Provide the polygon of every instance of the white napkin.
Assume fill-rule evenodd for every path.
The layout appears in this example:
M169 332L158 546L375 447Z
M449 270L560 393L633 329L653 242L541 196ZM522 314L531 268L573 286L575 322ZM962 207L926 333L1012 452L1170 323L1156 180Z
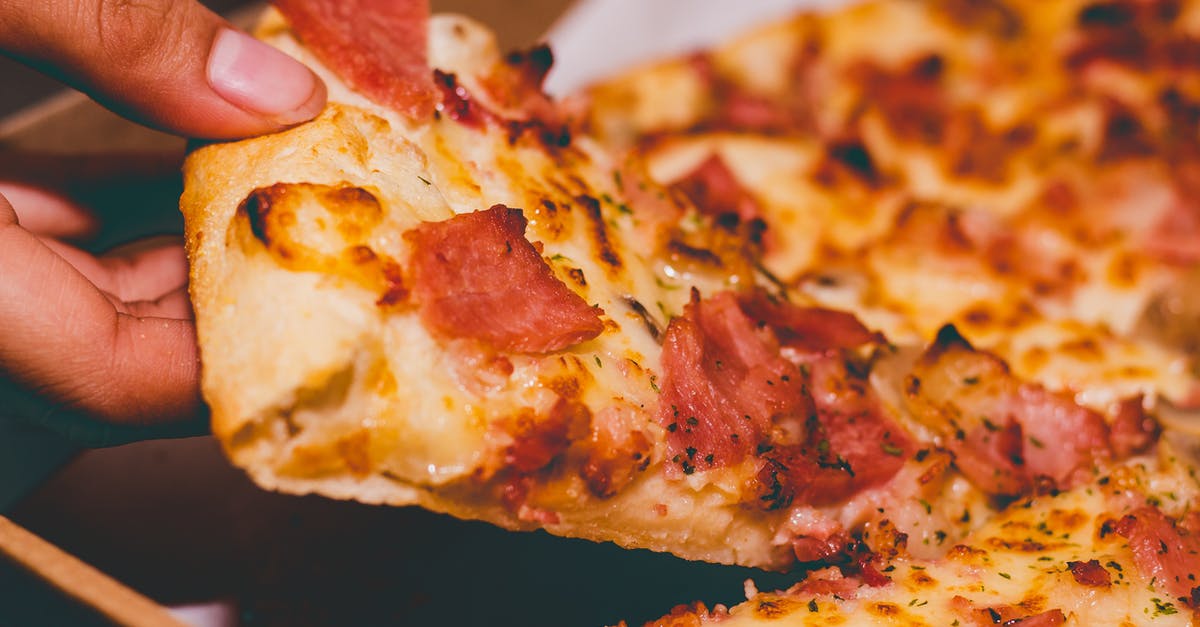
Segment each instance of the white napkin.
M553 95L562 96L623 69L656 59L685 53L711 46L754 26L787 16L801 9L825 9L845 4L844 0L579 0L551 29L546 36L554 52L555 64L547 79L546 90Z

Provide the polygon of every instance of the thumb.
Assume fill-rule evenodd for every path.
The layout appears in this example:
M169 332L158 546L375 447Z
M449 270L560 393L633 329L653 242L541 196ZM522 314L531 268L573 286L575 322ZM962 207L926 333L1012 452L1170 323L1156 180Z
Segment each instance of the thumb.
M186 136L214 139L243 137L273 131L314 117L325 105L325 86L309 69L288 56L238 30L193 0L13 0L5 2L0 25L0 50L77 87L111 109L141 123Z

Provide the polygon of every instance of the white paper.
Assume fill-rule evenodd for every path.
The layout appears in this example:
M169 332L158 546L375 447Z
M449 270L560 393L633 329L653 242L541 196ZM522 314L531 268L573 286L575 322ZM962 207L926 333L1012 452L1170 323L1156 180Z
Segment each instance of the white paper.
M621 70L656 59L671 57L712 46L752 27L789 16L802 9L825 9L845 4L845 0L631 0L581 0L553 26L547 37L555 56L555 64L547 79L546 90L553 95L562 96Z

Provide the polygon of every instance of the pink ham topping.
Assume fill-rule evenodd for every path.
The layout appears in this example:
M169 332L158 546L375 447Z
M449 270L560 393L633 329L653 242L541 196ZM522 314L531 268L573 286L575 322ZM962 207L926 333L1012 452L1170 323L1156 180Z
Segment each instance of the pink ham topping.
M671 185L691 199L698 209L707 215L716 216L727 214L737 215L740 220L747 221L761 216L762 211L756 200L740 183L719 155L713 154L682 179Z
M391 108L416 120L428 119L433 114L435 90L427 57L427 27L430 9L427 0L272 0L274 5L282 12L299 38L321 61L340 76L352 88L379 104Z
M848 314L772 301L762 291L739 295L725 291L702 301L695 295L682 316L672 321L664 340L663 367L665 375L658 420L667 430L668 455L685 473L736 464L750 457L758 458L754 493L759 505L770 509L785 507L794 501L813 504L833 503L888 479L898 471L913 447L907 435L884 414L862 375L851 374L843 350L864 344L875 337Z
M422 320L427 327L443 336L478 340L495 349L521 353L544 353L559 350L598 336L604 328L599 309L589 305L554 275L550 267L524 235L526 221L520 210L495 205L488 210L459 215L441 222L425 223L406 233L405 237L412 245L413 294Z
M1137 566L1142 573L1151 577L1173 595L1190 600L1200 595L1200 529L1190 528L1196 525L1179 526L1155 507L1144 506L1123 517L1116 525L1117 533L1128 539Z
M671 322L664 337L662 363L664 382L658 415L659 422L667 429L668 455L674 464L667 466L691 474L694 470L734 465L755 452L774 420L784 416L804 416L810 412L811 402L802 391L802 379L799 367L779 355L779 346L768 330L759 330L740 307L736 296L731 292L724 292L703 301L695 294L682 315Z
M1089 477L1094 461L1111 457L1109 429L1101 415L1074 402L1071 398L1022 381L1013 376L1004 362L989 353L977 351L949 325L940 331L937 339L918 363L904 390L920 414L933 416L935 424L948 431L947 446L954 454L957 467L976 485L994 495L1019 495L1046 481L1059 488L1070 487Z

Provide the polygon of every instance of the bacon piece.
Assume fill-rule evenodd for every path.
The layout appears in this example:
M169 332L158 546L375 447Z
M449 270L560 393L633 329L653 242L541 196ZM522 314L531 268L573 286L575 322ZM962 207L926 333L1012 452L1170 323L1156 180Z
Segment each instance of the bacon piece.
M692 302L686 306L683 315L672 320L664 336L662 362L664 381L657 418L667 431L668 456L672 462L668 467L689 474L695 470L737 464L753 452L774 420L783 417L804 417L812 407L802 388L802 380L798 367L779 355L779 346L769 332L760 332L740 308L736 296L730 292L723 292L703 301L694 291Z
M898 472L915 447L904 430L883 414L878 400L861 374L853 375L840 355L831 355L810 362L809 387L812 391L816 413L805 421L804 443L782 446L763 453L764 464L759 474L759 485L770 490L759 496L761 501L782 505L793 501L820 506L841 501L864 489L884 483ZM762 481L766 473L770 482Z
M505 464L522 473L531 473L544 467L567 449L573 439L572 435L586 430L591 417L587 406L577 402L560 398L545 416L538 416L528 408L504 422L503 426L514 441L505 452Z
M415 120L426 120L432 115L434 106L434 87L427 57L427 29L429 6L427 0L272 0L301 40L325 64L337 73L349 86L377 103L402 113Z
M790 425L777 420L777 426L803 433L802 441L782 441L778 436L772 443L776 448L762 453L763 462L758 475L759 499L775 506L782 506L794 499L807 504L821 505L839 501L869 487L881 484L896 474L912 451L914 443L901 428L885 415L864 374L853 367L854 359L842 353L879 339L851 314L820 308L805 308L767 298L761 291L741 297L741 308L761 327L770 330L779 344L793 351L806 367L805 380L813 400L814 413L806 417L802 424Z
M943 58L935 53L913 60L908 66L896 71L864 62L851 70L856 76L856 83L865 86L864 102L878 109L893 132L901 139L907 141L917 141L932 145L941 144L945 133L945 124L951 117L945 91L942 86L944 63Z
M784 508L794 501L818 505L833 503L890 478L899 470L914 445L905 432L884 415L862 372L855 372L843 351L872 341L876 338L849 314L773 301L760 291L737 296L727 291L701 301L696 294L682 316L672 321L664 340L663 367L666 378L657 419L668 431L668 455L685 472L739 463L753 451L761 458L750 491L755 503L768 509ZM794 361L783 357L780 349L787 346ZM799 540L798 552L807 552L806 540Z
M1142 573L1152 578L1174 596L1190 598L1200 586L1200 536L1183 526L1178 525L1154 506L1143 506L1124 517L1116 524L1115 529L1118 534L1128 539L1135 563Z
M792 548L798 562L808 563L815 562L824 562L828 563L844 561L844 554L847 546L852 543L852 538L838 525L833 532L824 534L800 535L792 539Z
M496 116L489 110L481 106L473 100L466 88L459 83L456 75L438 70L433 71L435 88L440 92L440 99L436 109L447 117L468 127L478 130L483 128L487 122L497 120Z
M1067 564L1075 580L1082 585L1093 587L1107 587L1111 585L1111 575L1095 558L1086 562L1078 561L1069 561Z
M581 475L594 495L602 498L612 496L633 480L638 472L645 469L650 461L651 442L639 428L644 422L642 411L633 406L612 405L601 410L593 417L588 443L588 455L580 470Z
M764 323L771 328L780 344L807 353L819 353L837 349L853 349L878 339L879 335L871 333L852 313L816 307L800 307L784 302L770 299L760 290L740 298L742 308L751 318Z
M459 215L441 222L423 224L404 234L413 247L411 264L414 280L412 289L422 320L428 328L447 337L476 339L498 350L526 353L544 353L559 350L596 337L604 328L599 309L591 306L556 277L532 244L524 236L526 221L520 210L495 205L489 210Z
M691 199L701 212L710 216L735 215L742 221L748 221L761 217L763 212L755 198L743 187L718 154L713 154L683 178L673 183L672 187Z
M562 116L555 103L542 91L542 84L553 63L553 55L549 46L543 44L524 50L511 52L483 79L485 88L494 101L505 109L523 114L524 119L537 120L549 126L560 126Z
M1028 611L1018 606L1006 605L986 607L980 607L970 600L957 594L949 604L952 610L972 624L981 627L995 625L1034 627L1051 627L1064 624L1066 619L1065 615L1059 608L1032 615L1024 614Z
M1140 395L1120 402L1114 419L1110 427L1110 442L1115 456L1120 459L1144 452L1158 439L1161 429L1155 418L1144 411L1142 397Z
M938 337L915 367L904 390L915 414L947 436L947 447L956 455L956 464L972 482L991 493L1012 496L1030 491L1043 477L1062 489L1078 483L1091 470L1093 461L1111 456L1108 427L1101 416L1067 397L1049 392L1035 384L1023 383L1011 375L1006 364L993 355L975 350L951 325L940 330Z
M864 584L856 578L839 576L835 578L815 576L815 574L810 576L801 583L789 590L800 595L827 596L833 595L845 600L851 600L855 598L857 590ZM835 568L831 569L840 573L839 569Z
M1145 244L1149 251L1169 262L1180 264L1193 264L1200 260L1200 205L1193 204L1195 200L1187 199L1177 191L1175 200L1157 225L1153 227Z

